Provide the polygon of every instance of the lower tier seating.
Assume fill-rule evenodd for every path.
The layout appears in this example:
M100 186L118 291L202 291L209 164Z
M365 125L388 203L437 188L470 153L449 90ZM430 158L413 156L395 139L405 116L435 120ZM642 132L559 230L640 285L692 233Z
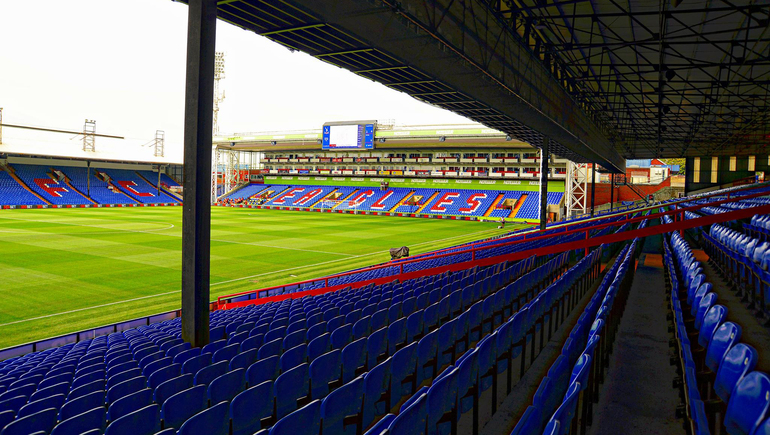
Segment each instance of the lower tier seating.
M767 413L770 403L770 376L755 369L758 359L757 351L751 346L741 342L741 326L729 320L729 313L726 306L717 304L719 297L711 283L707 282L702 266L696 259L688 242L677 233L672 233L665 248L665 258L668 284L671 291L671 318L677 364L681 374L680 388L683 401L680 414L685 417L690 432L700 434L721 433L749 435L770 434L770 417ZM664 216L664 221L670 222L670 218Z

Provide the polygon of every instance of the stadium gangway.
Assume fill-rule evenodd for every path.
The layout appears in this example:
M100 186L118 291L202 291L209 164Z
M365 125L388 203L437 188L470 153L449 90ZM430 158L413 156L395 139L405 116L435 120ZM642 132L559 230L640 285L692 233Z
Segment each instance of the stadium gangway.
M338 290L348 286L359 287L374 283L379 283L396 279L404 280L425 273L440 273L444 271L477 266L485 266L504 261L517 261L534 255L541 256L575 250L583 250L600 245L628 241L633 239L676 231L680 232L688 229L717 223L749 218L756 214L770 214L770 205L762 205L715 215L704 216L696 219L684 219L685 212L698 210L707 207L726 203L735 200L727 198L707 203L699 204L622 220L558 233L559 237L580 232L586 234L586 238L582 240L535 248L487 258L477 259L475 253L489 248L471 247L472 256L471 260L419 271L405 272L404 266L424 259L412 259L401 261L395 264L387 263L357 270L299 282L242 292L218 297L216 304L216 309L295 298L325 293ZM670 223L591 238L590 231L658 218L671 215L676 220ZM354 274L397 266L400 273L384 277L350 283L329 286L329 280ZM256 297L261 293L269 290L298 288L303 284L309 284L323 282L325 287L266 297ZM535 237L494 245L494 248L546 239L552 235ZM769 195L763 191L739 197L745 199ZM255 298L235 303L231 300L253 294ZM459 255L455 252L435 255L434 259ZM649 209L662 208L656 206Z

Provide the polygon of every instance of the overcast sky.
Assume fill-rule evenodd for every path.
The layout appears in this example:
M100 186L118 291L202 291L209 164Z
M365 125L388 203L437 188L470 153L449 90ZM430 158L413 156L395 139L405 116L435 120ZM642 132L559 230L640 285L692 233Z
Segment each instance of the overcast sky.
M97 120L97 132L127 137L125 141L97 140L97 149L102 157L149 160L153 151L141 145L151 140L158 129L166 131L167 158L180 162L183 125L187 6L167 0L38 0L33 1L0 1L0 107L4 107L4 122L80 131L86 118ZM223 82L226 98L220 109L220 129L221 133L319 128L323 122L364 119L395 120L398 124L467 123L467 119L417 101L410 97L300 53L296 53L252 33L218 21L217 50L226 52L226 78ZM78 156L82 143L70 135L32 133L24 130L5 128L3 151L27 150Z

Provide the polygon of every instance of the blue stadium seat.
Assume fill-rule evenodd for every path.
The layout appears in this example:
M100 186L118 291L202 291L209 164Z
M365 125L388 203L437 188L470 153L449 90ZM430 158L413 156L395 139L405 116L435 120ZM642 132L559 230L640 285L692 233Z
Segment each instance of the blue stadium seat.
M104 406L105 391L99 390L83 396L76 399L67 401L60 409L58 416L58 420L62 421L68 419L92 409L100 406Z
M153 404L111 422L107 427L104 435L152 435L161 430L160 423L160 418L158 405Z
M173 395L167 399L162 405L160 416L164 423L164 428L171 427L178 428L189 418L207 407L207 403L206 386L199 385Z
M719 367L714 385L714 389L716 393L724 402L729 404L732 391L745 375L752 371L756 365L758 356L756 350L752 347L743 343L738 343L731 349L726 354Z
M391 377L392 387L391 389L392 399L397 402L406 395L411 395L416 391L417 381L416 371L417 365L417 353L418 343L412 343L398 351L392 356L391 371Z
M453 366L449 366L445 371L440 374L427 391L427 433L430 435L442 433L447 433L439 429L439 425L444 424L449 424L452 428L451 432L455 433L456 416L455 415L458 386L458 377L459 369Z
M272 381L267 381L258 385L253 386L236 396L232 401L230 405L230 417L232 421L232 435L249 435L259 430L262 426L262 420L271 418L273 414L274 401Z
M98 407L91 410L62 421L54 427L50 435L78 435L97 429L98 433L102 433L106 426L106 416L104 407Z
M364 395L364 378L360 376L347 382L339 388L333 391L323 399L321 406L321 419L323 426L323 432L344 435L354 435L358 433L362 430L362 420L363 416L361 411Z
M63 384L58 384L55 386L47 388L46 390L51 390L50 393L43 394L43 390L38 391L34 394L39 394L44 397L55 394L70 392L67 396L67 402L91 393L97 391L105 390L105 384L104 380L98 380L75 389L69 391L69 385L65 383Z
M308 373L308 364L304 363L282 374L275 380L274 387L276 418L280 419L297 409L299 401L309 396L310 392L310 385Z
M147 383L147 379L143 376L137 376L137 377L124 381L112 387L107 390L106 401L108 403L112 403L118 399L138 391L146 387Z
M364 375L364 395L363 418L362 426L367 427L378 417L385 415L390 410L392 402L390 393L391 375L391 358L389 358L372 368Z
M211 363L212 353L201 353L201 354L190 358L185 361L182 366L182 373L195 375L199 371L205 367L209 366Z
M224 346L213 353L212 360L212 365L224 361L229 362L234 357L238 354L240 347L240 343L235 343Z
M281 371L285 372L307 361L307 345L303 343L290 349L284 351L280 358Z
M318 357L309 366L309 373L311 389L311 398L323 398L335 387L341 384L342 371L341 352L338 348Z
M315 435L319 433L320 427L320 410L321 400L314 400L301 408L291 413L284 418L279 420L270 431L270 435Z
M361 338L352 342L343 348L341 353L342 373L342 379L343 383L348 382L360 374L364 373L367 363L366 359L367 355L366 350L367 342L366 338Z
M182 375L164 382L156 387L153 394L153 401L161 405L164 403L167 398L177 393L192 387L193 385L193 375L189 374L184 374Z
M427 394L422 394L412 402L410 406L403 410L394 418L389 427L388 433L399 434L422 435L426 434L427 408Z
M57 422L57 410L53 408L49 408L22 418L17 419L5 426L0 435L26 435L40 431L45 433L49 433Z
M65 402L65 398L64 394L57 394L34 402L30 402L21 407L16 417L21 418L49 408L53 408L59 410Z
M183 423L176 435L229 435L228 403L223 402L215 405L196 414Z
M148 378L148 384L149 388L154 389L164 382L177 377L181 376L181 364L175 363L177 364L171 364L165 367L155 370Z
M734 345L738 343L741 337L741 328L737 325L731 322L726 322L717 328L712 337L707 350L705 362L708 367L712 372L716 373L721 363L725 356Z
M724 419L724 424L729 434L734 435L747 435L754 434L756 429L767 416L768 407L770 407L770 378L762 372L750 372L738 382L729 399Z
M266 381L275 379L280 372L279 357L277 356L273 356L265 359L260 359L249 367L246 372L246 378L249 386L258 385Z
M228 402L244 390L246 386L245 373L247 372L241 368L226 373L216 378L209 384L207 392L208 398L211 404L217 404L224 401Z
M229 365L229 361L220 361L220 362L212 364L201 369L195 374L194 381L194 385L208 385L212 381L218 377L226 373Z
M112 421L151 404L153 399L153 390L146 388L118 399L109 406L107 414L108 420Z
M727 307L720 305L715 305L708 310L703 318L701 325L699 329L698 342L701 346L707 349L712 338L716 330L723 323L727 313Z

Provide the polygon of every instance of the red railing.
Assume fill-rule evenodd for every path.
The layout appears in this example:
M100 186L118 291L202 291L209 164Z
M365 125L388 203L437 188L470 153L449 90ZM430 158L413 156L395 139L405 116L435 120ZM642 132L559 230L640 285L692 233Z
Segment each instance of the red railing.
M251 294L257 294L271 290L298 286L304 284L324 282L323 288L249 300L243 303L261 303L328 292L349 286L358 287L367 285L377 280L409 279L405 277L414 273L427 274L431 269L404 273L404 265L424 261L429 258L435 259L471 253L471 261L444 266L438 268L460 265L464 268L522 259L534 255L546 255L577 249L586 249L606 243L613 243L666 232L691 228L714 223L746 218L758 214L770 213L770 205L759 206L695 219L684 220L684 212L695 211L705 207L720 205L732 201L730 197L732 191L706 195L620 213L616 215L598 217L593 220L600 220L612 216L626 216L626 219L551 234L547 234L528 238L528 234L536 234L541 231L525 233L523 238L511 241L482 247L478 245L489 243L489 241L473 243L469 248L445 248L428 257L416 257L367 267L331 275L325 277L221 296L216 300L219 307L228 308L233 306L224 301ZM556 236L572 235L579 233L585 234L585 241L570 242L477 260L476 253L483 250L510 246L526 242L541 240ZM674 216L675 223L655 226L656 230L650 233L648 227L641 230L630 230L622 233L590 238L591 231L659 218L663 216ZM399 266L398 274L372 280L361 281L351 284L342 284L328 287L329 279L353 275L364 272L388 268ZM680 204L711 197L726 195L727 199L719 200L633 218L628 214L672 205L676 206ZM768 192L760 192L741 196L740 199L749 199L757 197L767 196ZM561 226L559 228L583 224L590 220L584 220ZM656 231L661 227L670 229L663 231ZM462 249L454 252L444 252L453 249Z

